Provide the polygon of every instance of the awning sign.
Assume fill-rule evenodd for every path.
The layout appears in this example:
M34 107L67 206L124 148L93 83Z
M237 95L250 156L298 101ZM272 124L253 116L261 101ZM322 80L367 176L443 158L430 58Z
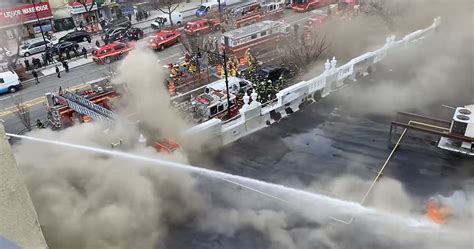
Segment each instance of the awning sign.
M21 25L21 24L33 22L37 20L36 13L38 14L38 19L48 19L53 17L52 14L51 9L48 2L44 2L36 4L36 12L33 4L27 4L16 7L6 8L0 9L0 28L3 27L10 26L16 24Z
M91 1L87 1L86 4L86 8L83 7L85 6L81 3L77 2L73 2L73 3L69 5L69 10L72 15L77 14L85 13L89 11L94 11L98 9L97 4L94 0L94 4L91 9L91 5L92 3Z

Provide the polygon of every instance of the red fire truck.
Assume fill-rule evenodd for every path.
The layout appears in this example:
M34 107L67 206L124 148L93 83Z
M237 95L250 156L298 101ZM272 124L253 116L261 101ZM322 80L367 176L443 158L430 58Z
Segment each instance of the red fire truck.
M295 0L293 3L292 9L293 9L298 12L304 12L320 8L327 6L331 4L334 4L338 2L338 0Z
M115 89L105 81L97 82L90 85L91 88L83 91L71 92L59 90L59 93L46 93L48 117L49 120L53 129L60 129L73 125L77 122L82 123L86 123L95 120L106 122L112 122L118 119L118 116L110 110L109 101L114 98L119 97L119 95ZM171 153L180 147L177 143L168 139L162 139L160 140L155 140L149 145L153 147L159 152ZM112 143L112 147L116 146Z
M201 19L197 20L188 22L187 23L184 29L185 33L192 36L194 35L196 36L200 36L200 34L209 33L213 31L218 31L220 28L220 21L217 19Z
M234 8L228 11L226 15L226 29L230 30L242 27L265 20L275 20L282 17L284 13L285 4L284 0L260 0L260 1L249 3L244 4Z
M276 48L280 41L284 40L290 36L290 26L286 23L279 21L262 21L254 24L224 33L221 37L221 41L222 49L225 49L229 54L233 54L239 58L244 57L246 51L249 49L254 53L263 50L270 50Z
M319 26L328 18L328 16L322 15L317 15L309 18L308 19L304 26L304 30L305 38L308 38L317 28Z

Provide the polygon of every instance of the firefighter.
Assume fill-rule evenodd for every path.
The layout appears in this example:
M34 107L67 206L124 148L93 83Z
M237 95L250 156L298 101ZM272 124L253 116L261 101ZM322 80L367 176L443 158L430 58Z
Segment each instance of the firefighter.
M36 123L37 128L42 129L46 128L45 127L45 125L40 121L42 120L38 119L37 118Z

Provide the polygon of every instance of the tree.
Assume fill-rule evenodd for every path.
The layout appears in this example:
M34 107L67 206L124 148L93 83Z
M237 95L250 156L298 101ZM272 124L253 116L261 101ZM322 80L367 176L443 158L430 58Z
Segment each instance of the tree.
M386 23L390 30L395 30L395 22L394 18L402 12L402 8L405 3L400 3L400 1L382 0L365 0L361 6L360 11L366 15L371 15L379 17L382 21Z
M170 22L170 25L172 26L174 25L173 21L171 17L171 14L178 8L179 4L183 2L183 0L152 0L151 2L153 7L158 10L166 14L168 14Z
M326 52L329 47L325 34L321 35L319 33L321 32L312 32L308 34L304 34L301 39L295 38L295 40L287 42L281 49L282 55L282 63L291 66L296 72L300 72L305 70L309 67L315 62Z
M24 103L21 98L18 98L15 104L15 116L20 120L21 124L25 127L26 131L31 131L32 129L31 119L30 114L30 108L26 105Z

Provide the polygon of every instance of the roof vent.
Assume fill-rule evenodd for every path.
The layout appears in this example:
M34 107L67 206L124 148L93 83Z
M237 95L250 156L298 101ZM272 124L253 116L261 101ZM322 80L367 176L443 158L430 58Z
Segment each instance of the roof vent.
M459 120L463 120L466 121L470 119L468 116L464 115L458 115L456 116Z
M470 115L472 112L468 109L462 108L464 109L459 109L459 113L466 115Z

